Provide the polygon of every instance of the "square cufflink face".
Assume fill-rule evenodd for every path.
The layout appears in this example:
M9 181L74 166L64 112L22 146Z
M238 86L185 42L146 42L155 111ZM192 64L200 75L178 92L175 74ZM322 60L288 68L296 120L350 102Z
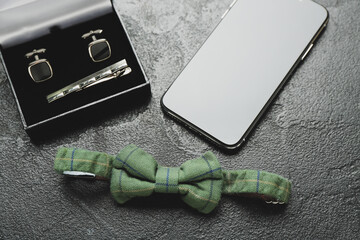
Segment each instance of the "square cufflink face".
M94 62L100 62L110 58L111 54L111 49L109 44L107 40L105 39L99 39L90 43L89 46L88 51L89 49L89 54L91 58Z
M37 83L45 81L53 77L53 71L49 62L45 59L40 59L29 64L28 71L33 81Z

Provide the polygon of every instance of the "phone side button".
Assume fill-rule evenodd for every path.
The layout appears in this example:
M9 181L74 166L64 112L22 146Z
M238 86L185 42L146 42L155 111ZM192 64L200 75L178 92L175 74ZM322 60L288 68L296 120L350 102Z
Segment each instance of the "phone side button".
M306 59L305 58L312 48L314 44L313 43L311 44L310 45L306 51L303 55L301 59L302 60Z

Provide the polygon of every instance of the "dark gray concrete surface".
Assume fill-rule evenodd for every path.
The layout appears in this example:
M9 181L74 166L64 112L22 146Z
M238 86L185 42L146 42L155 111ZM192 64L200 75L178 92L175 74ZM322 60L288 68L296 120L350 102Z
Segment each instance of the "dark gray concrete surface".
M315 0L329 9L330 19L328 27L307 58L292 77L255 130L244 147L236 154L226 154L175 123L164 115L160 108L160 99L162 95L219 21L221 16L232 0L122 0L117 0L115 5L122 18L152 85L152 97L149 103L136 109L118 114L79 130L40 144L34 144L23 130L15 102L2 66L0 72L0 239L193 239L266 239L360 239L359 201L360 185L359 181L360 139L360 0ZM111 196L108 183L79 180L67 180L53 171L53 161L57 148L61 146L73 146L115 154L121 148L130 143L134 143L154 155L162 165L175 166L208 150L212 151L218 156L223 167L229 169L245 168L266 170L283 175L292 181L293 189L290 204L285 207L270 206L247 198L223 197L217 209L209 215L200 214L185 205L175 196L158 196L132 201L122 206L115 203Z

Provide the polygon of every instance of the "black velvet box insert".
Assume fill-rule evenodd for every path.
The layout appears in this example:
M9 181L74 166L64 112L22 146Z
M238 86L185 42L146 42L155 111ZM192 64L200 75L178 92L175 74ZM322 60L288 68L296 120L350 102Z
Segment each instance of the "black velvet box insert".
M95 105L111 104L114 110L134 100L145 101L150 95L150 85L134 51L127 34L118 16L114 10L110 0L69 0L59 1L39 0L35 1L18 0L26 3L19 6L0 9L0 22L4 25L0 29L0 41L2 58L19 110L24 127L27 132L39 134L43 126L50 126L55 122L54 128L61 122L62 118L69 117L87 111L94 115L98 114L99 106L92 109ZM128 75L116 78L68 95L49 104L46 96L64 87L122 60L125 59L132 71ZM47 49L44 53L39 54L39 59L46 59L40 64L28 67L35 58L26 58L25 55L35 49ZM101 34L96 35L99 45L91 45L94 38L85 38L81 35L98 29L102 30ZM41 80L50 74L51 69L53 74L50 79L40 82L35 82L32 78L31 73ZM102 52L107 47L103 44L109 44L109 52Z

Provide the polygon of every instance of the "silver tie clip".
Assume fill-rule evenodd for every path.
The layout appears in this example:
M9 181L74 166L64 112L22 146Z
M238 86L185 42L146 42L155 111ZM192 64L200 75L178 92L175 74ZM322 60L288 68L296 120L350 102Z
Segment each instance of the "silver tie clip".
M120 61L91 75L88 76L61 89L46 96L48 103L53 102L70 94L74 92L78 92L89 87L108 81L115 78L124 76L131 73L132 69L127 65L127 61L124 59Z

